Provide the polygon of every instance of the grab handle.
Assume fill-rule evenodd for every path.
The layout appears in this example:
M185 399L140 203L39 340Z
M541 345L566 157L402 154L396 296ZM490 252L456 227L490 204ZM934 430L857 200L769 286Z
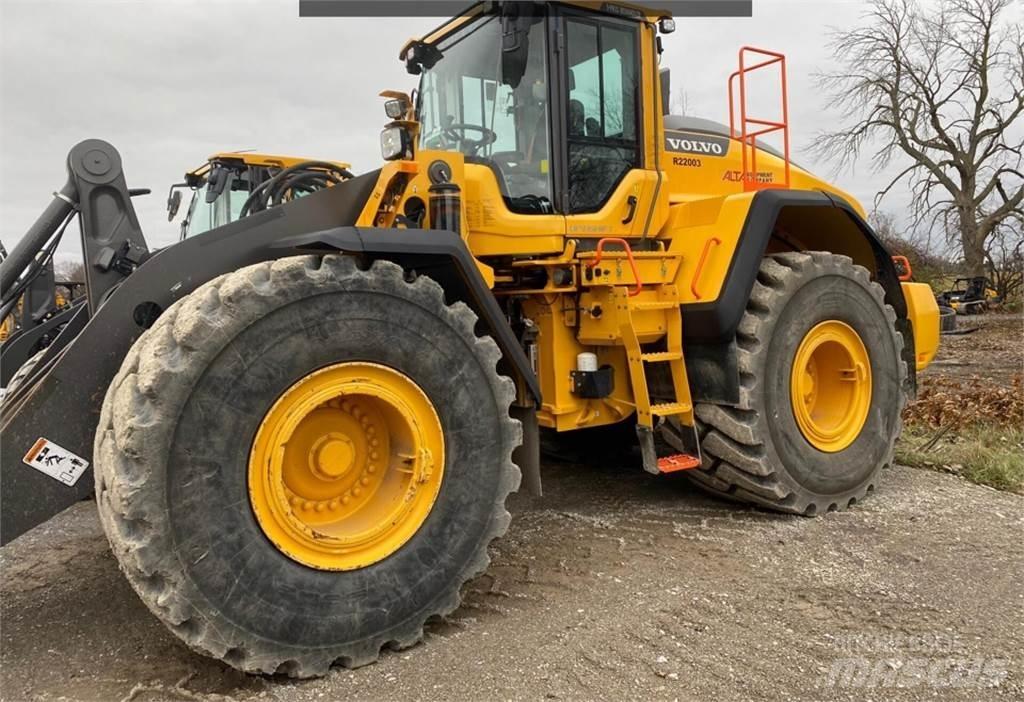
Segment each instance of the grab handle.
M702 296L699 292L697 287L704 266L712 245L719 245L723 242L717 237L711 237L706 243L697 265L691 285L691 292L696 300L700 300Z
M627 241L621 238L603 238L599 240L596 250L596 255L594 259L586 264L587 268L592 268L598 265L602 258L604 245L609 242L621 244L624 248L628 261L633 273L636 283L636 287L633 291L629 293L630 297L638 295L642 291L643 286L637 266L630 246Z

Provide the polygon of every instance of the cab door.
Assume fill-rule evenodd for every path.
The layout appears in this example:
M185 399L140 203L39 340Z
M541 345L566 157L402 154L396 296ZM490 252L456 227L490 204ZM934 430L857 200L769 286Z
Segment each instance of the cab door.
M644 152L645 131L642 71L645 55L641 22L593 13L563 10L558 21L558 43L562 90L560 109L556 113L562 121L562 160L560 172L560 205L567 218L567 235L575 237L642 237L650 226L652 205L657 195L659 179L656 162Z

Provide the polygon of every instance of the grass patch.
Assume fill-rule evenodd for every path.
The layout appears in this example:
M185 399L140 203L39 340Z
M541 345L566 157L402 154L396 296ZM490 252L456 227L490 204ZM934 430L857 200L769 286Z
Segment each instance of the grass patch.
M896 446L896 460L901 464L956 474L972 482L1024 495L1024 430L1017 427L995 424L982 424L952 429L908 423Z

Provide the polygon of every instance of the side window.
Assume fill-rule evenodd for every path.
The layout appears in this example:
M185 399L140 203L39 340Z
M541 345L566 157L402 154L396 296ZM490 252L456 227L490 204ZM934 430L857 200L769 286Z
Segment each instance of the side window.
M625 173L639 165L639 148L637 130L637 90L638 86L637 41L635 29L569 18L567 22L567 48L569 60L568 142L569 182L569 206L572 213L597 211L603 205Z

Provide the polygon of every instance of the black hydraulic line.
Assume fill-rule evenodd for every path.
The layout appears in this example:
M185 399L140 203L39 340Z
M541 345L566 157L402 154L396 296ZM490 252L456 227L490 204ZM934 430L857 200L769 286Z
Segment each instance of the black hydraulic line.
M30 286L51 260L73 215L69 214L65 219L56 233L18 280L8 293L2 297L3 305L3 310L0 314L0 322L4 319L9 312L8 305L12 308L26 288Z
M330 174L340 176L344 181L354 177L350 171L327 162L319 161L306 161L282 170L255 188L245 202L240 213L240 218L280 203L284 193L288 190L286 186L287 182L297 175L310 171L325 175Z
M0 264L0 297L6 298L19 279L61 225L77 207L78 192L73 180L69 179L60 191L54 194L54 198L36 221Z
M312 192L342 182L343 178L317 171L300 171L281 181L271 188L268 199L270 205L275 206L291 198L295 191L306 192Z

